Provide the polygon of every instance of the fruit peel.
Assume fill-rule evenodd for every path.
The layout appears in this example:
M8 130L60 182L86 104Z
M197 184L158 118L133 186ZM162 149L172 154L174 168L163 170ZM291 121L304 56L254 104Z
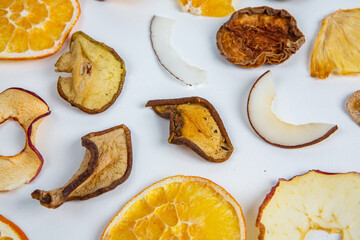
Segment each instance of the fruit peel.
M132 167L132 151L130 130L124 125L120 125L103 131L90 133L81 138L82 144L86 149L84 158L78 170L73 176L63 187L49 191L36 190L31 194L33 198L39 200L40 204L48 208L57 208L67 201L78 200L86 200L98 196L115 188L122 183L129 177Z
M152 107L156 114L163 118L170 120L170 136L167 142L178 145L186 145L207 161L214 162L222 162L229 159L234 149L232 145L223 123L219 115L211 103L204 99L199 97L188 97L186 98L172 99L152 100L147 102L146 107Z
M290 13L285 10L279 10L265 6L252 8L250 7L239 10L232 14L229 20L221 26L217 33L216 39L218 48L221 55L225 57L231 63L247 68L255 68L267 63L270 64L279 64L284 62L304 44L305 40L305 35L298 29L296 20Z
M19 187L23 184L32 182L40 172L43 165L43 158L39 151L35 148L35 137L36 131L43 118L49 115L50 113L49 107L46 102L33 92L20 88L10 88L0 93L0 103L2 113L9 113L5 116L0 116L0 122L2 123L7 120L12 119L18 122L24 130L26 137L26 143L24 149L19 153L13 156L0 156L0 191L8 191Z
M97 41L80 31L73 33L70 44L70 51L63 54L55 64L56 70L54 71L71 73L73 77L59 77L57 86L58 92L61 97L72 105L89 114L95 114L100 113L106 110L116 101L122 90L126 75L125 64L121 57L116 52L116 51L105 44Z

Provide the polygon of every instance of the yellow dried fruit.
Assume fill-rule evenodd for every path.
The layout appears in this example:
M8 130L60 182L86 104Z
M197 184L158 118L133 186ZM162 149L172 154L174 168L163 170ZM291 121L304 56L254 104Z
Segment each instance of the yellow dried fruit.
M355 9L340 10L327 16L322 22L322 26L316 40L312 54L311 63L311 76L321 79L327 78L332 72L336 74L345 75L356 73L360 73L360 51L359 47L360 41L360 33L359 29L360 23L360 8Z
M354 120L356 123L360 125L360 91L355 91L349 98L347 104L347 109L350 115Z

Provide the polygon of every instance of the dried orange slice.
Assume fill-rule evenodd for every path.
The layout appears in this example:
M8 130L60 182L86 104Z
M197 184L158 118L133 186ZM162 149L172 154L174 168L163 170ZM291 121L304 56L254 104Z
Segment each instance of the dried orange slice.
M24 232L15 224L1 215L0 216L0 240L28 240L28 239Z
M100 240L125 240L148 239L171 240L198 240L202 239L211 240L246 240L246 230L245 223L240 205L236 202L234 198L221 187L209 180L200 177L184 176L179 175L167 178L155 183L144 190L128 202L125 205L111 221L107 226Z
M234 12L235 10L231 0L178 0L180 1L180 5L183 11L190 12L194 14L199 15L214 17L223 17L228 15Z
M77 20L80 14L80 6L77 0L0 0L0 59L18 60L25 59L29 59L45 57L55 53L60 49Z

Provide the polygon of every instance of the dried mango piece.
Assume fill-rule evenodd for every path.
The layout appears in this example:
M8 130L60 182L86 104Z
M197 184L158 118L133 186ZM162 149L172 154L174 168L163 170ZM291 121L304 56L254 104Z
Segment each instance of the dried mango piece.
M58 91L61 97L67 101L72 105L87 113L94 114L103 112L113 104L121 92L125 78L126 71L124 62L114 50L103 43L98 42L88 36L82 32L77 32L72 35L70 46L70 51L63 54L55 64L56 70L54 71L72 73L72 77L59 77L58 84Z
M230 62L237 65L248 68L255 68L267 63L270 64L279 64L285 61L301 47L305 41L305 37L302 32L298 29L296 20L292 15L285 10L279 10L264 6L266 7L246 8L237 11L231 17L218 31L216 36L218 48L221 54Z
M326 79L332 71L336 74L345 75L356 73L360 73L360 67L359 63L360 59L360 50L359 46L360 42L360 34L359 30L360 20L360 8L355 9L345 10L340 10L327 16L322 22L322 26L316 40L312 54L311 63L311 76L321 79Z
M227 160L231 155L234 149L232 145L222 121L219 115L213 106L206 100L199 97L189 97L189 98L154 100L149 101L146 105L146 107L152 107L156 114L165 119L170 119L170 136L168 140L169 143L180 145L185 145L189 147L199 155L208 161L215 162L222 162Z
M102 131L88 134L82 138L82 144L86 149L84 158L79 169L68 182L64 187L49 191L35 190L32 194L32 198L39 200L40 204L48 208L56 208L67 201L76 200L85 200L99 195L113 189L123 182L129 177L132 167L132 152L130 131L125 125L121 125Z
M347 105L347 109L350 115L354 120L356 123L360 125L360 91L357 91L353 93L348 100Z

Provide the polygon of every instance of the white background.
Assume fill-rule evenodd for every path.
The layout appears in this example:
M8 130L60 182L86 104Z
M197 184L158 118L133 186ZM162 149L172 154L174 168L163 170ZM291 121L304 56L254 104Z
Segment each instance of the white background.
M35 92L49 104L52 112L40 125L36 138L36 144L45 161L42 171L34 181L13 191L0 194L0 212L21 227L31 240L64 239L99 239L106 225L122 206L136 194L152 183L166 177L179 174L201 176L212 180L225 188L241 204L246 220L249 240L256 239L258 233L255 224L258 208L271 188L277 183L278 178L289 178L312 169L333 172L360 171L360 129L347 113L345 104L351 93L360 89L360 76L332 76L325 80L310 78L309 65L313 44L324 17L340 8L344 9L360 7L356 0L331 1L327 0L241 0L236 9L252 6L268 6L287 9L298 21L298 26L306 37L306 42L296 54L283 64L276 66L267 65L254 69L245 69L229 63L217 51L215 36L218 29L228 18L215 18L201 17L180 11L175 0L107 0L103 2L92 0L80 0L82 13L73 31L81 30L95 39L113 47L125 62L127 73L123 91L113 106L101 114L89 115L71 106L58 95L56 86L59 73L54 73L54 64L61 54L68 50L69 39L58 53L45 59L13 62L0 61L0 91L13 87L21 87ZM132 132L134 159L132 173L127 181L112 191L90 200L67 203L55 210L47 209L31 198L30 193L36 189L50 190L61 186L70 178L80 165L85 150L81 145L80 138L90 132L102 130L125 123ZM200 96L210 101L221 116L235 149L229 161L219 164L207 162L186 147L167 144L169 121L159 118L151 109L143 107L149 99L188 97ZM338 124L339 130L328 139L316 145L301 149L291 150L277 148L262 141L251 128L247 119L246 106L249 90L256 79L269 68L273 73L277 94L273 109L280 119L295 124L314 122L325 122ZM149 25L153 14L176 19L171 40L174 49L189 63L207 71L207 83L198 87L187 87L167 73L157 62L149 40ZM5 155L18 153L24 143L24 135L16 123L3 123L0 129L0 153Z

